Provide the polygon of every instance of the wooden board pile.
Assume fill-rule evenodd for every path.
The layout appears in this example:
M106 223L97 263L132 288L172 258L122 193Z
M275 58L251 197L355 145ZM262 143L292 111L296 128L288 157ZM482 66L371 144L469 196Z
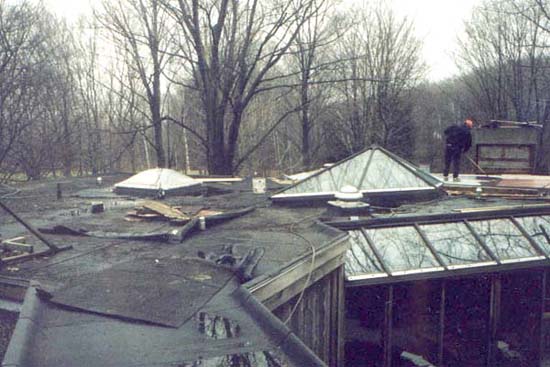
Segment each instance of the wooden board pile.
M13 262L20 259L24 258L28 256L34 252L34 246L26 243L26 238L23 236L13 238L0 241L0 263L9 262Z
M128 221L136 222L149 221L168 221L173 224L178 225L184 224L190 221L194 217L206 217L219 214L223 212L210 210L199 206L189 206L184 208L175 206L174 207L158 201L147 200L138 202L134 210L128 212L125 218Z

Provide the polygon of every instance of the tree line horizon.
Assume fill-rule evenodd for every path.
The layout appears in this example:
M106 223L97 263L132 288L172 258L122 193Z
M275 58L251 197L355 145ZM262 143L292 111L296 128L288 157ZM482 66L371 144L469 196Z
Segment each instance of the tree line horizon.
M537 173L550 173L550 23L550 3L545 0L485 0L472 11L454 58L461 73L452 78L430 83L426 78L428 66L422 58L422 41L415 36L413 20L399 16L382 2L342 10L334 0L106 0L94 9L94 15L70 24L52 14L44 5L26 0L16 3L0 0L0 182L21 177L31 180L50 175L86 175L168 166L185 172L202 170L214 175L227 175L308 170L352 155L376 143L414 162L440 166L442 151L441 133L445 127L471 116L478 121L497 120L534 121L543 125L543 144L536 160Z

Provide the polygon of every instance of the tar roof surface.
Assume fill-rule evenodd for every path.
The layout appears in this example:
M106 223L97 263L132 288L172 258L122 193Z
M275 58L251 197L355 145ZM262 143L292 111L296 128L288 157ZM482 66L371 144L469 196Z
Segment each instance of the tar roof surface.
M287 353L290 336L284 330L265 322L265 318L250 306L251 299L235 296L240 284L229 270L222 268L210 273L213 266L198 258L198 252L220 254L224 246L232 245L235 257L241 257L254 248L263 248L265 252L254 272L255 277L276 273L284 265L344 235L341 231L320 224L317 219L327 215L326 206L289 208L271 205L267 195L258 195L246 190L247 182L235 184L215 184L215 191L223 194L205 197L200 196L174 197L166 199L166 203L192 209L203 208L226 211L254 206L254 212L196 232L179 245L160 242L59 235L47 235L56 245L73 245L72 250L6 267L0 270L0 276L15 277L35 281L49 296L39 299L31 286L17 327L24 332L13 336L20 345L17 356L7 355L5 365L54 366L174 366L210 360L223 367L228 355L248 360L257 366L278 366L272 359L281 365L300 366L304 361ZM129 222L124 219L126 212L135 207L136 199L113 195L108 189L112 183L120 181L122 176L104 177L103 187L98 187L94 177L44 181L22 185L17 190L5 189L2 200L24 219L36 227L51 227L61 224L76 229L112 232L149 232L170 231L174 228L165 222ZM448 213L458 209L529 205L535 202L489 198L480 200L464 197L443 197L437 200L373 212L373 218L388 218ZM0 237L7 238L28 234L27 230L2 210L0 214ZM194 310L166 319L163 314L174 300L167 296L174 288L185 292L189 299L179 300L178 307ZM89 209L92 202L101 201L107 206L104 213L92 214ZM47 248L31 235L29 241L36 246L35 251ZM150 292L155 302L140 302L140 295ZM64 198L56 200L56 190L60 180ZM205 292L194 295L192 290L202 282ZM185 267L190 261L197 266L193 270ZM110 298L109 292L117 293L117 297ZM224 335L215 335L220 330L226 330ZM89 297L95 291L99 297Z
M299 357L289 356L284 347L290 337L255 314L235 292L241 285L232 272L226 268L212 269L213 265L198 257L198 251L220 255L224 246L231 245L237 259L253 248L263 248L265 252L254 272L254 276L274 273L285 264L311 252L311 245L319 248L344 234L328 228L316 221L324 209L271 207L268 195L256 195L241 189L237 191L209 197L171 197L165 203L195 209L201 207L224 211L251 206L256 208L252 213L196 232L180 244L158 242L59 235L46 235L49 240L60 246L72 245L73 249L0 269L0 275L31 280L47 295L41 298L26 294L34 308L22 311L19 326L28 323L27 330L33 330L21 344L19 356L7 355L5 363L17 364L21 355L25 355L24 366L95 366L180 365L209 359L223 367L225 355L237 356L258 366L301 365ZM96 186L96 178L62 179L63 199L56 200L57 180L22 185L17 192L7 189L3 201L22 218L36 227L52 228L55 224L90 231L127 232L170 231L174 228L166 222L129 222L124 219L126 212L137 204L134 199L114 196L106 189ZM0 213L0 234L3 239L30 234L6 212ZM93 214L89 210L91 202L102 201L106 207L105 213ZM120 180L121 176L103 177L104 188ZM35 252L47 248L30 235L29 242L35 245ZM182 312L166 317L175 304ZM233 330L227 335L213 335L221 329ZM192 291L202 286L204 292ZM140 299L145 293L150 301ZM185 265L195 264L194 270Z

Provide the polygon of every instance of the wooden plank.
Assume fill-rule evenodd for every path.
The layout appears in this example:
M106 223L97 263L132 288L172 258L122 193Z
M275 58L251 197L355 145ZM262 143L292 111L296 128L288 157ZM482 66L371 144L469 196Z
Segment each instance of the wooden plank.
M307 275L298 279L290 279L281 290L275 293L261 302L269 309L272 310L280 306L300 293L304 289L305 283L307 280ZM307 285L309 286L333 271L343 265L343 255L342 255L323 264L323 266L318 268L313 272Z
M42 256L46 256L53 255L59 252L72 249L73 247L70 245L67 246L59 247L55 250L49 249L43 251L35 252L30 254L26 254L14 256L2 259L0 259L0 265L4 265L9 264L21 262L33 259Z
M283 269L277 274L266 277L258 282L253 284L249 287L249 291L262 303L282 291L288 288L297 281L307 276L311 269L311 263L312 253L308 253L298 260ZM346 253L349 244L346 238L337 241L321 249L316 251L314 269L317 269L337 257L342 265L343 263L342 255ZM287 299L278 304L285 303ZM314 272L314 275L318 274Z
M6 250L18 251L28 253L33 253L34 251L34 246L32 245L20 242L21 241L17 239L25 238L23 237L19 237L17 238L5 240L1 242L1 247Z
M59 251L59 248L43 236L42 237L41 233L32 226L25 221L16 214L8 207L3 203L0 200L0 207L1 207L28 230L45 244L51 249L55 251Z
M183 220L189 220L190 218L186 215L180 211L166 204L157 201L147 200L139 203L138 205L144 208L154 212L160 214L165 217L170 219Z
M16 237L4 240L4 241L8 241L22 243L26 243L26 237L24 236L19 236L17 237Z

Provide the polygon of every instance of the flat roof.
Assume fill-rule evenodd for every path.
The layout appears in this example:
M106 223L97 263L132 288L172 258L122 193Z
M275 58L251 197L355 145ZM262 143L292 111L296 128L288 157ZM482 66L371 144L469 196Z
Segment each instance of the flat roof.
M73 245L72 250L3 267L0 276L25 280L30 284L4 365L46 366L172 366L179 363L223 363L237 359L246 360L254 366L298 366L323 364L292 332L262 306L241 283L234 272L213 262L230 251L238 260L253 249L262 249L262 256L252 274L254 279L270 278L301 259L309 259L313 251L322 252L324 248L346 238L346 233L317 222L324 209L270 207L269 196L243 192L241 185L236 191L210 197L194 196L172 197L162 202L191 211L206 209L227 212L253 206L254 212L197 231L180 243L110 237L114 234L172 233L174 227L167 222L149 221L135 222L127 220L126 213L139 202L131 198L113 195L103 187L97 187L95 178L75 178L62 181L63 199L55 200L57 180L25 184L2 201L35 227L52 228L59 224L74 230L89 230L90 236L51 234L45 236L56 245ZM28 234L27 230L2 210L0 214L0 232L4 239ZM107 209L102 213L91 214L90 204L101 200ZM39 252L46 246L29 236L28 242ZM119 181L121 176L103 177L104 186Z

